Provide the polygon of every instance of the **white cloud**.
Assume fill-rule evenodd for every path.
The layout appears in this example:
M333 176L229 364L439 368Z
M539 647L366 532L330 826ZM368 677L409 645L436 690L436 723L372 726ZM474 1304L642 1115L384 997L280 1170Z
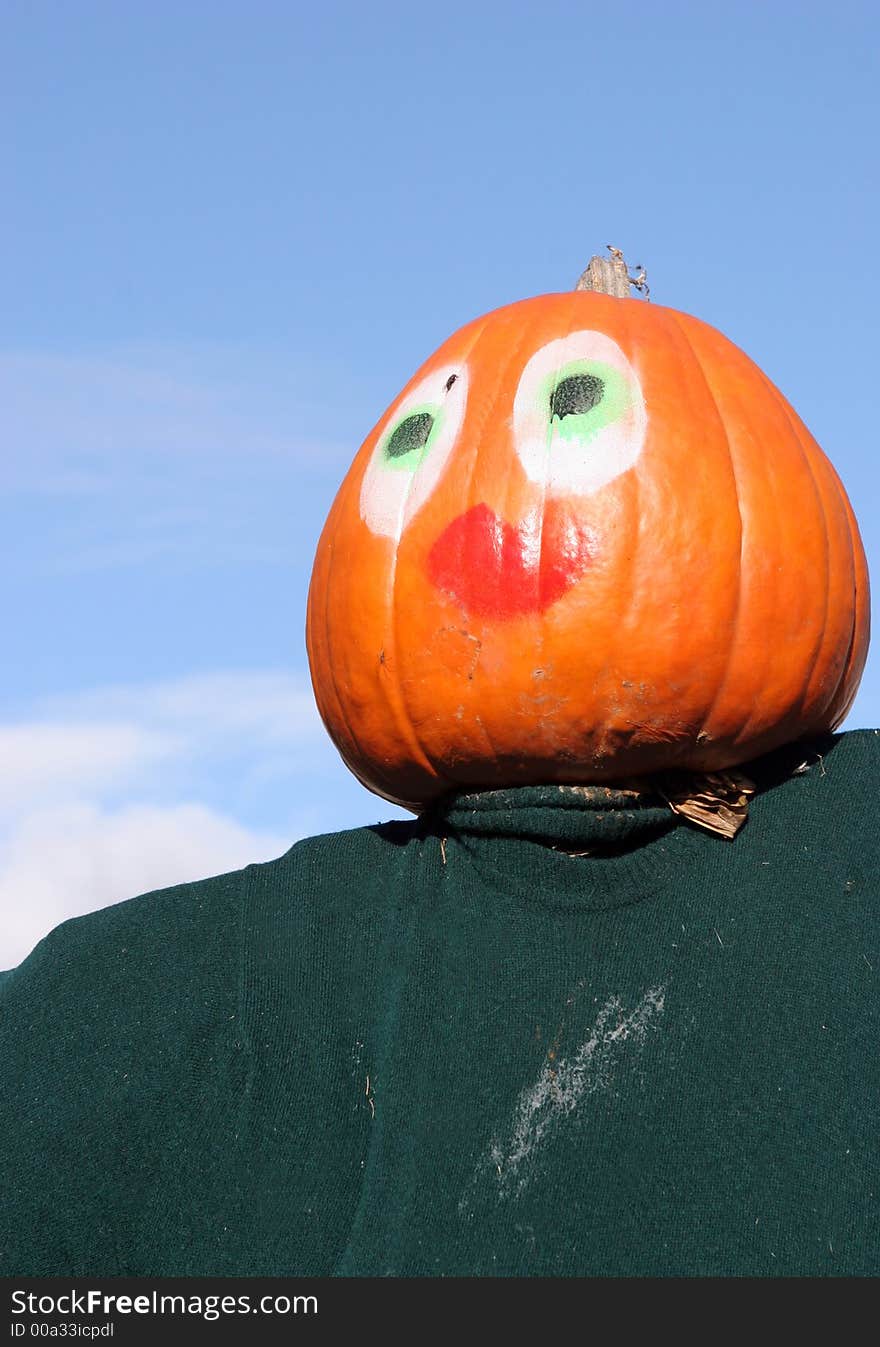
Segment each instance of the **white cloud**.
M63 920L154 889L218 874L283 854L295 839L249 829L199 804L190 803L172 807L132 805L112 813L88 804L75 803L31 812L15 826L0 847L0 910L3 914L0 968L14 967L48 931Z
M160 738L171 736L192 745L198 743L203 751L246 737L246 743L289 743L323 733L310 686L304 677L282 672L244 670L194 675L140 685L110 685L71 696L56 697L43 702L43 712L54 719L94 720L98 716L118 722L132 721Z
M0 777L0 811L17 813L34 801L100 787L104 790L117 787L153 762L173 755L180 747L180 741L171 736L132 723L29 723L17 725L0 725L0 760L4 765Z
M0 968L14 966L42 936L63 919L159 887L215 874L282 853L313 819L306 810L288 811L288 819L306 826L279 833L244 825L225 807L198 798L218 777L230 780L232 803L251 800L267 770L286 762L288 775L310 774L312 762L326 752L324 736L307 680L294 675L263 670L197 675L139 685L106 687L44 701L23 723L0 725L0 903Z

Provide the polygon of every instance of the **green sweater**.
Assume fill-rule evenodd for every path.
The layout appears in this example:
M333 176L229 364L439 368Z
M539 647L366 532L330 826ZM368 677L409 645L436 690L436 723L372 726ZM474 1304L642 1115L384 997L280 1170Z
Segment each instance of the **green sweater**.
M271 863L140 897L58 926L1 985L0 1272L9 1275L827 1275L880 1273L878 822L876 804L880 733L863 730L780 752L751 766L760 788L743 833L729 843L615 793L541 787L454 797L422 819L307 839Z

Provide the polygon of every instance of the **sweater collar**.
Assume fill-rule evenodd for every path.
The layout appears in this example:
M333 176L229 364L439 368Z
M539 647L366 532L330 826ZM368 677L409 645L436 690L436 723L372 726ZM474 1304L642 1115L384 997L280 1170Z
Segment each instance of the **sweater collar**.
M595 854L637 846L669 830L677 822L668 807L658 798L614 787L592 786L543 785L455 794L448 797L436 808L435 824L446 824L451 831L466 835L517 838L540 842L570 853Z
M546 785L454 794L435 805L419 820L423 837L440 840L441 863L438 878L453 871L465 875L464 884L476 903L488 888L507 901L585 912L631 904L659 894L677 877L686 854L702 842L678 822L664 803L617 788Z

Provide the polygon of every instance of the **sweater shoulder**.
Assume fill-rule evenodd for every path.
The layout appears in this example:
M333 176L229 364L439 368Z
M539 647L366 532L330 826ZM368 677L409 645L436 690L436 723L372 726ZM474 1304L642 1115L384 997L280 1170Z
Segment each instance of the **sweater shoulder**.
M86 1267L90 1248L103 1268L115 1268L113 1242L94 1209L110 1211L117 1199L113 1185L137 1191L139 1167L158 1136L171 1127L174 1112L193 1120L217 1105L214 1077L234 1059L242 896L246 870L148 893L59 924L0 985L0 1184L9 1201L0 1223L0 1270L44 1276Z
M861 729L831 734L790 744L745 767L746 774L753 775L761 790L797 784L803 800L814 799L818 801L846 800L853 814L870 813L875 810L874 797L880 783L880 730Z
M880 789L880 731L869 729L828 735L799 743L791 744L744 768L759 790L750 810L755 826L791 845L797 844L823 860L848 858L875 877L880 870L880 830L877 826L877 800Z
M805 760L818 762L821 771L823 765L834 777L838 783L846 782L866 787L877 784L880 774L880 729L866 728L826 735L825 739L807 747L812 750L804 754Z
M372 880L384 885L417 837L417 821L397 820L302 838L279 858L250 867L257 882L286 891L291 898L307 900L309 894L319 890L325 900L348 892L353 881L368 892Z
M247 868L146 893L64 921L47 934L18 966L4 973L0 982L0 1006L6 1012L13 1001L51 998L55 1007L74 999L82 1004L90 992L101 992L101 998L127 988L126 1002L140 986L172 988L184 978L190 983L215 976L238 932Z
M265 976L271 966L304 956L309 949L321 948L328 957L332 947L340 950L353 938L371 943L411 895L412 885L423 877L417 822L396 821L303 838L281 857L252 867L246 908L244 940L251 965L257 959Z
M254 890L273 893L293 917L319 893L323 900L349 892L354 878L367 885L371 877L381 881L413 836L414 823L399 821L309 837L299 841L280 857L216 876L152 891L65 921L53 929L17 967L0 973L0 1034L15 1006L27 1003L30 1013L42 1005L55 1023L60 1006L84 1007L93 994L102 1004L116 996L117 1019L121 1007L144 1004L142 997L150 997L163 1007L163 1018L177 1002L192 1006L198 989L214 989L235 964L250 915L249 899Z
M16 968L0 973L0 1043L8 1068L20 1056L22 1069L34 1058L31 1052L17 1053L15 1044L72 1045L76 1037L81 1055L112 1038L143 1042L150 1033L166 1035L173 1026L213 1018L237 995L241 952L266 901L295 927L317 909L382 886L397 855L403 853L414 826L402 821L310 837L296 843L280 857L217 876L152 891L63 922L53 929Z

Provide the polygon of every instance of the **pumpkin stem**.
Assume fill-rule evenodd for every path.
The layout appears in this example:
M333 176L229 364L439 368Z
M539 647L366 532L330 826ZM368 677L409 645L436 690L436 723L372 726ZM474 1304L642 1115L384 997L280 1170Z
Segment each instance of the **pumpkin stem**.
M575 286L575 290L586 290L600 293L619 298L629 298L631 286L649 300L650 292L647 282L645 269L638 265L636 275L631 276L626 262L620 249L607 245L610 257L593 256Z

